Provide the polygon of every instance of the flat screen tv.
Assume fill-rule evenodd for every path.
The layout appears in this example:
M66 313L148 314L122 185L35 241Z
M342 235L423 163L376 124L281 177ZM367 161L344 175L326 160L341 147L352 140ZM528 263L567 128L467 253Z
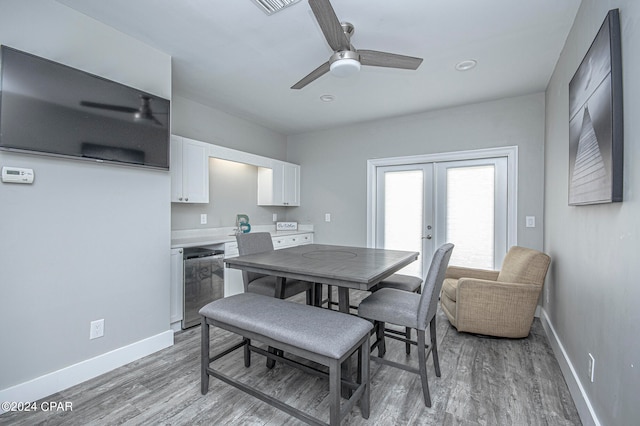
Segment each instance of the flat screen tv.
M155 95L5 46L0 46L0 150L45 154L103 162L111 162L169 170L170 134L170 102Z

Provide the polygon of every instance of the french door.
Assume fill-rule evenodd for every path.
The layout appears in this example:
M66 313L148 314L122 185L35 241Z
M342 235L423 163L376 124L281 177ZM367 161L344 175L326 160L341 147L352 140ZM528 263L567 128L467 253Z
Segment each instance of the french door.
M419 276L424 276L429 266L433 252L438 247L448 241L456 245L450 261L451 265L490 269L498 269L510 244L509 218L516 213L510 211L509 197L508 160L506 156L448 161L433 161L411 164L383 165L375 166L375 191L372 198L375 211L372 225L373 245L378 248L416 251L420 252L419 260L407 266L401 273Z
M420 253L418 260L408 265L400 272L408 275L423 276L423 271L426 271L425 258L430 260L433 249L433 235L432 231L433 211L433 164L422 164L420 165L410 165L379 167L377 171L377 215L375 247L396 250L416 251Z

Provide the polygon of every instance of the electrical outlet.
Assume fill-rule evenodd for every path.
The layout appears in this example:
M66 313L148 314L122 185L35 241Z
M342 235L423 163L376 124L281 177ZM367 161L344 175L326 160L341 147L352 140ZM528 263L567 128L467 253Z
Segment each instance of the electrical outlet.
M326 213L325 216L325 222L331 222L331 215L330 213Z
M595 360L592 354L590 353L587 355L589 356L588 373L590 380L590 382L594 382L594 372Z
M200 217L200 224L207 224L207 214L201 214Z
M277 213L273 213L273 222L276 222L277 220Z
M98 320L92 321L90 325L90 339L95 339L103 336L104 334L104 319L100 319Z

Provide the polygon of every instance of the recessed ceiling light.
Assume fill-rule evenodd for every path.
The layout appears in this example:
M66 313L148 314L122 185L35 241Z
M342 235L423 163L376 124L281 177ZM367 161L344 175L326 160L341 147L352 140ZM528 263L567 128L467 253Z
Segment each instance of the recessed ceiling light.
M469 70L473 68L477 65L477 61L475 60L465 60L456 64L455 68L459 71L465 71Z
M324 102L331 102L335 100L335 98L334 96L329 94L325 94L325 95L320 96L320 100Z
M253 0L253 2L257 4L267 15L270 15L296 3L297 3L301 0Z

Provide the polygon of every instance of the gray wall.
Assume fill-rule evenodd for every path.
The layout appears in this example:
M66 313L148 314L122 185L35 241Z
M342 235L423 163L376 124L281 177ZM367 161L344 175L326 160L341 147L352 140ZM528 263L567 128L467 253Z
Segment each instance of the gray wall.
M366 245L366 167L368 159L425 154L518 145L519 154L518 243L533 248L542 249L544 102L544 93L494 101L350 126L289 137L288 161L301 164L301 207L290 212L290 219L315 225L316 241L324 243ZM524 228L524 219L529 214L538 218L536 228ZM332 213L330 224L324 221L324 213Z
M0 165L34 168L35 174L34 185L0 184L0 322L2 326L0 333L0 390L4 389L159 334L169 330L169 312L170 180L168 172L0 152ZM171 58L52 0L3 0L0 4L0 42L57 61L169 98L171 94ZM89 340L90 321L105 318L105 336L96 340Z
M173 230L188 229L197 229L235 226L235 214L242 213L248 214L252 225L272 225L272 213L278 213L278 220L286 220L287 212L296 207L261 207L256 205L257 189L257 167L238 165L234 167L228 164L210 162L210 204L183 204L173 203L171 209L171 225ZM212 108L175 95L172 101L172 114L173 133L186 137L238 150L281 160L286 160L286 137L261 126ZM205 226L200 224L200 213L208 214L208 222Z
M546 92L545 193L545 249L553 259L546 290L550 293L544 309L600 422L606 425L629 425L638 423L640 386L640 284L640 264L637 260L640 252L640 172L638 166L640 162L640 97L640 56L640 4L637 0L616 1L584 0ZM620 203L588 206L568 206L568 84L595 36L609 9L619 8L621 17L624 103L624 201ZM595 356L595 382L588 381L588 352Z

